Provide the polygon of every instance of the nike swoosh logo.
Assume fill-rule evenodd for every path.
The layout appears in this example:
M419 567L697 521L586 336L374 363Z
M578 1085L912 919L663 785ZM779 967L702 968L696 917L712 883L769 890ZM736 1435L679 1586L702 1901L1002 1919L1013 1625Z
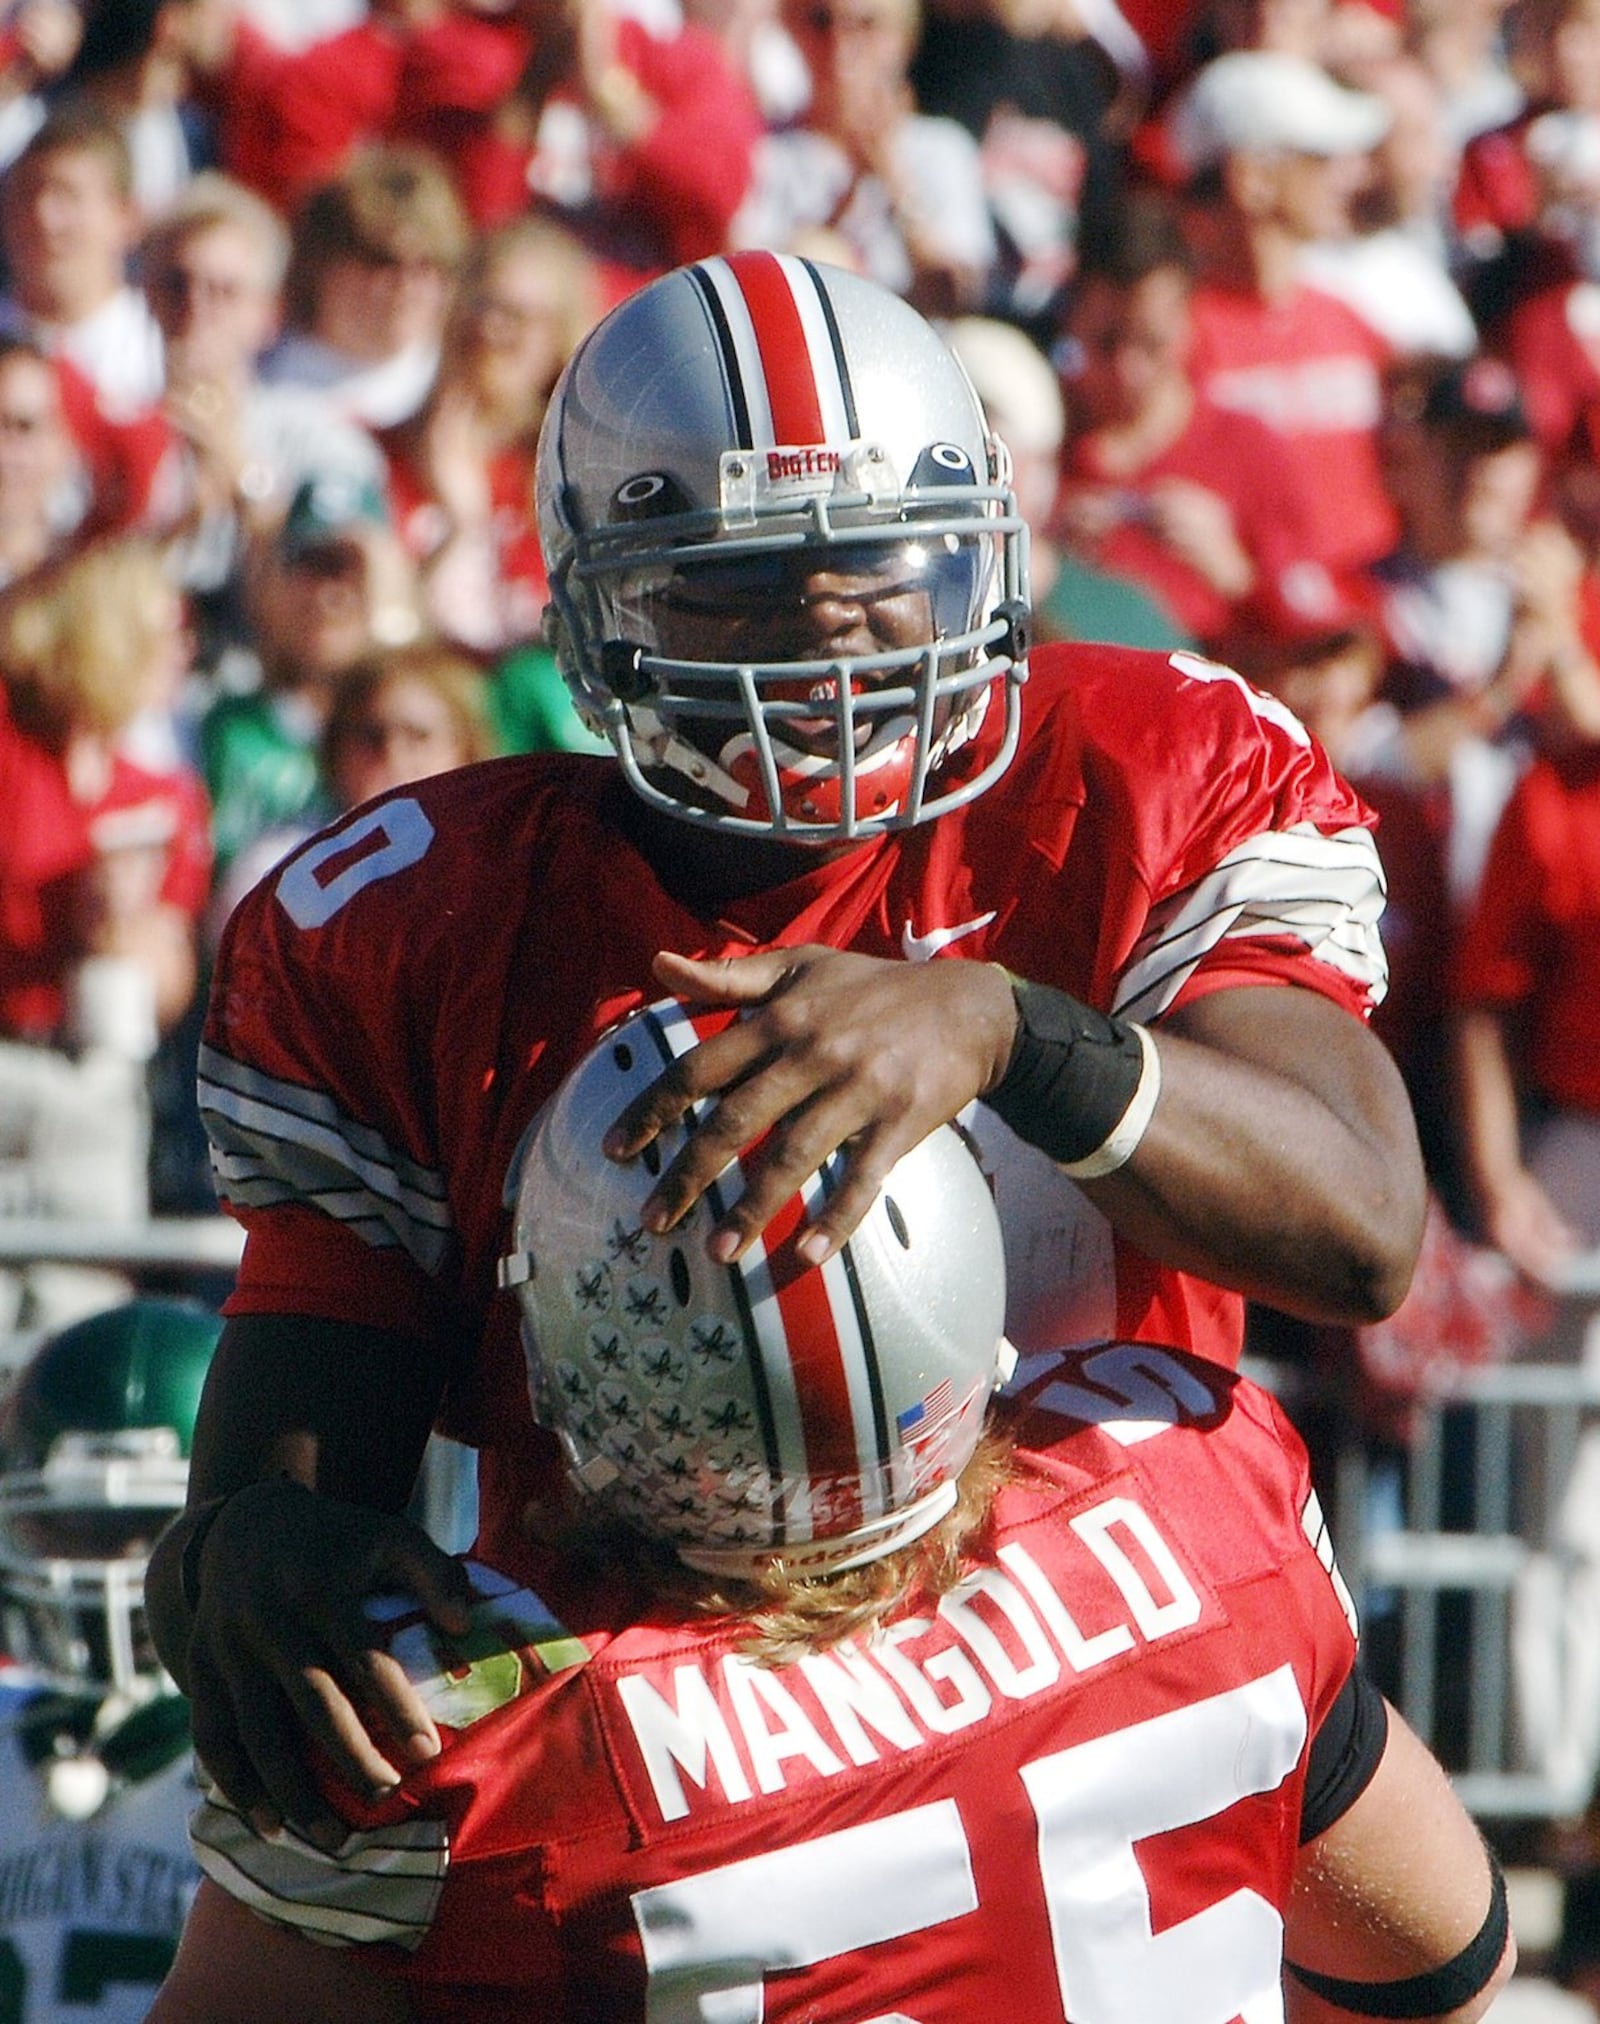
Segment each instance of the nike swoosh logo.
M925 962L953 943L985 927L997 917L994 909L982 915L950 927L933 929L922 935L914 933L909 920L903 926L901 940L903 956L909 962Z

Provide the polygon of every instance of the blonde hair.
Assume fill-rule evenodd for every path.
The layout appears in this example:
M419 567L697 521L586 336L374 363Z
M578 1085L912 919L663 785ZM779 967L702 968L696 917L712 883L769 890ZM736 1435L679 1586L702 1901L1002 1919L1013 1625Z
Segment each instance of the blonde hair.
M1018 1472L1010 1439L989 1425L959 1479L956 1505L931 1532L881 1559L834 1574L798 1574L786 1568L781 1552L773 1555L758 1578L714 1584L679 1561L667 1541L646 1535L618 1520L581 1515L570 1528L543 1542L556 1545L578 1577L643 1579L651 1597L690 1614L727 1619L744 1627L740 1653L762 1667L777 1668L848 1639L868 1638L883 1625L950 1592L969 1573L988 1528L996 1495Z
M147 277L160 266L170 264L177 252L202 234L221 229L235 230L250 241L260 262L262 288L274 294L282 287L289 257L289 234L279 215L249 189L220 171L204 170L193 176L146 234L140 249L141 269Z
M599 271L594 259L582 242L555 220L532 212L486 232L476 240L462 268L454 318L461 321L471 314L491 274L505 261L525 254L537 258L555 284L554 292L561 314L559 350L564 363L599 317L603 305Z
M40 567L11 586L0 599L0 670L18 726L42 741L56 746L74 727L114 736L141 708L150 665L163 640L174 589L160 549L152 540L130 537L96 543Z

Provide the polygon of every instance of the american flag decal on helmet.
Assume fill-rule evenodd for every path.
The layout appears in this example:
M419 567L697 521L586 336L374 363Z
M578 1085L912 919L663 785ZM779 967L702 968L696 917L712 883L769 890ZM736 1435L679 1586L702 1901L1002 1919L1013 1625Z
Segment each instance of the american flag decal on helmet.
M787 1201L729 1274L743 1326L746 1358L759 1404L766 1464L772 1478L806 1498L805 1483L827 1485L829 1530L883 1515L885 1506L881 1485L894 1447L866 1303L856 1281L848 1244L818 1268L805 1264L793 1243L827 1192L826 1168ZM644 1020L665 1061L674 1060L729 1022L725 1013L693 1015L683 1008L654 1007ZM707 1193L717 1216L737 1196L740 1170L735 1161ZM773 1545L783 1544L786 1514L802 1529L816 1515L802 1502L786 1512L774 1511Z
M761 250L705 260L689 270L700 292L719 344L738 445L751 449L851 443L860 432L843 345L824 281L816 267L801 258Z

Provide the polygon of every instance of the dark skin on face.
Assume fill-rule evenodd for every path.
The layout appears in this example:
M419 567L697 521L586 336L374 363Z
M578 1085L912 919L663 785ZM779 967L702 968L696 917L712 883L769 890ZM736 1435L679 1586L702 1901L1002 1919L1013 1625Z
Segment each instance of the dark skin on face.
M806 661L871 656L928 643L935 636L929 594L901 550L885 549L871 572L809 568L798 555L787 569L769 565L757 591L739 590L736 570L697 580L686 572L656 598L651 615L659 652L682 660L719 663ZM796 681L791 700L802 707L781 722L781 736L796 749L821 755L832 754L837 736L831 697L808 682ZM770 859L770 875L749 886L749 866L729 867L741 891L785 883L800 870L791 853L798 846L814 864L819 848L831 856L850 846L785 845L783 857ZM676 727L688 741L714 758L743 721L730 718L681 718ZM683 827L675 825L653 861L671 864L683 847ZM716 797L674 777L671 790L717 807ZM870 736L870 722L858 723L858 744ZM762 692L769 698L778 693L769 684Z
M407 1588L445 1630L464 1628L465 1584L459 1565L402 1516L446 1377L419 1337L280 1313L230 1319L210 1371L190 1470L190 1511L237 1491L204 1537L197 1613L184 1600L180 1563L195 1517L180 1519L157 1546L146 1585L162 1661L192 1696L197 1751L232 1799L267 1827L287 1817L329 1847L345 1832L306 1767L308 1737L355 1788L379 1792L440 1747L432 1717L392 1661L372 1649L360 1601L376 1587ZM1154 1258L1313 1320L1358 1324L1390 1312L1405 1293L1420 1236L1425 1188L1409 1103L1391 1058L1363 1024L1313 990L1261 987L1216 991L1164 1017L1159 1030L1162 1091L1149 1127L1126 1166L1083 1189L1120 1235ZM729 1159L766 1133L744 1192L707 1239L715 1258L736 1258L828 1155L845 1148L841 1183L798 1242L803 1257L818 1263L845 1242L898 1157L1000 1080L1015 1042L1016 1010L1007 976L992 964L945 959L917 965L810 945L709 962L661 951L652 981L696 1005L740 1008L744 1016L676 1062L610 1129L604 1151L627 1161L702 1100L709 1113L654 1186L645 1218L658 1231L680 1223ZM628 820L651 859L709 918L726 898L783 883L816 859L802 847L705 831L637 804ZM813 574L780 642L787 657L884 648L883 629L925 639L926 619L848 583ZM730 636L721 615L688 612L685 627L719 624L723 652ZM775 658L769 607L763 658ZM756 621L739 617L752 656Z

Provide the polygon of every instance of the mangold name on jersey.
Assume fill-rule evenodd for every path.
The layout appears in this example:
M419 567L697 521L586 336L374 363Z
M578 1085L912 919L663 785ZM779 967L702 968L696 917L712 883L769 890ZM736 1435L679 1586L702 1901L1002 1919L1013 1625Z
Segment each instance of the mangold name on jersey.
M664 1821L773 1793L813 1776L828 1777L908 1751L981 1721L996 1707L1047 1692L1068 1672L1078 1677L1135 1648L1187 1630L1200 1620L1204 1603L1146 1509L1126 1495L1104 1498L1068 1521L1087 1556L1086 1571L1110 1577L1073 1585L1077 1616L1026 1548L1015 1540L999 1549L999 1566L983 1568L940 1601L935 1615L900 1619L863 1646L848 1642L773 1670L735 1654L679 1665L658 1681L637 1672L614 1682ZM1087 1596L1097 1613L1081 1622Z

